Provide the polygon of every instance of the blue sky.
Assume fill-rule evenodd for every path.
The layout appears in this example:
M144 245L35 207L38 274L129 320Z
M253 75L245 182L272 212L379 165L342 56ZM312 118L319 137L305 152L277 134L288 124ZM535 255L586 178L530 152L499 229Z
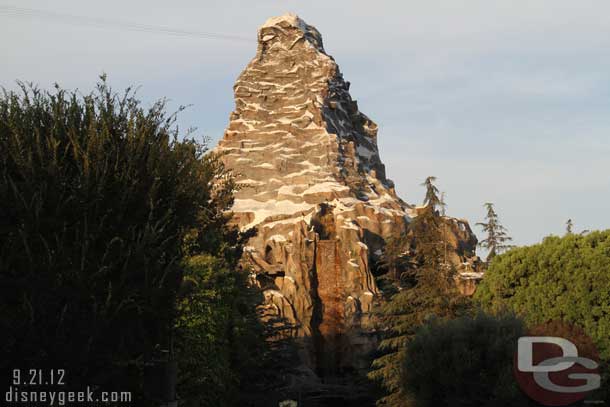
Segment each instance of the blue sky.
M271 16L293 11L321 31L327 51L339 64L361 110L379 124L380 155L403 200L419 204L425 192L419 185L428 174L438 176L440 189L447 193L448 214L469 219L472 225L484 217L483 202L492 201L517 244L532 244L548 234L562 234L567 218L573 218L576 230L610 228L610 61L610 3L606 1L523 0L501 1L315 1L208 1L108 0L101 2L66 0L44 1L22 0L0 0L0 7L10 5L136 23L239 36L250 41L229 41L175 37L153 33L61 23L47 18L8 16L0 12L0 85L13 89L16 79L34 82L49 89L55 81L68 88L90 91L100 73L105 72L116 89L139 84L141 97L147 105L159 97L169 97L171 107L193 105L179 117L182 127L195 126L215 144L221 136L233 106L232 84L256 50L256 28Z

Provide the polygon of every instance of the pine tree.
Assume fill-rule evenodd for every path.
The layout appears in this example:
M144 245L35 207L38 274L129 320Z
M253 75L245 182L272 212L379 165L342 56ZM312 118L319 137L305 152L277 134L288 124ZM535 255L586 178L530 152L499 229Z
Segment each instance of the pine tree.
M428 206L434 211L438 208L436 207L444 208L445 206L443 199L439 197L439 189L433 183L438 179L434 176L428 176L425 180L421 185L426 188L426 193L425 198L423 204Z
M487 213L486 217L487 223L480 222L475 224L482 227L483 231L487 233L487 238L483 240L479 243L480 246L489 250L487 258L488 262L496 255L507 249L508 249L514 246L506 243L513 240L508 236L506 228L499 223L499 219L497 213L495 212L493 203L484 203L484 207L487 209Z
M566 234L572 234L573 232L573 223L572 219L568 219L566 223Z
M376 403L381 406L401 406L410 405L409 396L403 392L401 384L402 367L406 346L420 326L432 318L451 318L461 314L467 309L467 299L459 295L454 281L455 269L445 263L443 252L443 220L432 211L427 211L413 220L409 227L409 232L413 237L416 244L415 254L411 260L417 264L416 270L401 270L402 274L411 273L414 281L411 288L401 287L395 295L380 309L379 316L383 325L387 330L385 338L381 341L379 349L382 355L373 361L369 378L380 382L386 391L386 395Z
M389 276L396 281L400 280L401 274L408 266L409 242L405 234L400 236L387 239L380 261L380 266L387 270Z

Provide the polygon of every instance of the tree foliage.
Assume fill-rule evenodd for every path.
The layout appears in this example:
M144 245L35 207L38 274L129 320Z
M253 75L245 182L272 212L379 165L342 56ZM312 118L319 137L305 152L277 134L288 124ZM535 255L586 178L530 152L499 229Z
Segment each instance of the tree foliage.
M426 194L423 203L424 205L428 205L434 212L438 208L444 208L445 204L444 200L439 196L439 190L434 183L438 179L434 176L428 176L425 180L421 185L426 188Z
M245 391L258 381L257 374L266 355L265 333L256 313L256 305L261 302L260 292L248 285L246 272L235 270L222 258L208 254L192 256L186 262L185 269L186 280L195 286L181 300L178 307L179 317L176 322L176 346L180 372L178 385L179 397L189 405L205 406L232 405L240 405L240 393Z
M478 244L482 247L488 249L487 262L494 258L493 257L511 247L513 246L507 243L513 239L508 234L506 228L500 224L498 216L495 211L493 203L485 203L484 206L487 210L486 218L486 222L482 222L476 223L477 226L481 226L483 230L488 236Z
M402 390L414 401L413 405L417 407L447 406L464 407L526 406L531 405L526 396L521 393L513 376L513 360L518 338L525 334L524 323L512 315L496 317L479 313L475 317L466 316L446 321L433 319L420 328L408 344L402 361L401 380Z
M21 93L3 91L0 103L0 327L3 333L1 367L65 368L70 386L100 385L134 393L136 402L143 397L143 367L163 349L169 349L171 328L176 325L175 341L181 363L200 376L192 383L182 375L183 393L203 382L212 387L221 378L233 377L213 392L216 401L235 391L237 382L246 382L251 360L239 343L255 348L260 345L252 317L251 298L243 278L234 272L241 247L240 235L226 224L229 219L224 211L230 206L235 183L216 155L206 153L206 147L190 139L179 140L174 115L167 116L163 100L145 110L129 88L122 96L113 92L102 78L95 92L84 96L58 88L53 92L44 92L32 86L21 85ZM193 286L177 305L177 295L185 271Z
M379 355L373 362L369 377L380 382L386 390L386 395L378 401L378 405L391 406L404 406L412 402L401 386L401 364L407 344L421 325L431 318L454 318L468 310L469 300L459 294L454 281L455 269L444 262L442 224L442 218L434 211L426 211L413 220L409 226L409 233L415 246L413 258L416 268L404 270L402 281L409 283L399 289L379 311L380 324L387 330L379 348Z
M388 238L385 243L384 249L380 259L379 266L386 270L390 277L399 282L403 273L409 269L410 265L410 245L406 234L395 237Z
M486 309L493 311L508 309L523 317L530 324L537 324L552 320L560 320L581 326L594 340L599 348L600 356L606 360L610 360L610 268L610 230L593 232L587 235L569 234L563 237L552 236L545 238L543 242L532 246L520 247L498 256L494 259L475 295L476 300Z

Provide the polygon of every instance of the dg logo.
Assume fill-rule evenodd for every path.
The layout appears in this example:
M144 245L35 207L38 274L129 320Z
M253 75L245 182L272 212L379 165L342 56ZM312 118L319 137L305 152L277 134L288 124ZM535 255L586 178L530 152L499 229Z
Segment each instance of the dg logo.
M537 327L535 334L519 338L514 367L515 376L522 390L532 399L545 406L565 406L582 400L591 392L599 388L601 384L597 352L590 338L577 328L561 322L553 322ZM553 331L554 335L548 333Z

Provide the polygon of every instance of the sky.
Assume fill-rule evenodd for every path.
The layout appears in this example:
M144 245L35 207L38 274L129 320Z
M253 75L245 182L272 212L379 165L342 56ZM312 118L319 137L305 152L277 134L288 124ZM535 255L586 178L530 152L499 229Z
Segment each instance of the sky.
M437 176L439 189L445 192L449 215L469 220L474 231L482 237L475 223L484 220L484 202L493 202L502 222L518 245L534 244L549 234L564 234L566 219L572 218L576 231L610 228L610 31L610 1L521 0L323 1L272 1L142 0L93 2L80 0L0 0L0 86L14 90L17 80L30 81L50 90L54 83L86 93L93 89L100 74L106 73L116 91L134 85L145 106L166 96L171 111L184 104L190 106L178 117L181 128L197 127L196 136L209 138L211 147L221 138L233 105L232 83L256 52L256 29L269 17L293 11L322 33L326 51L336 59L361 110L378 124L380 156L402 199L419 205L425 193L420 184L429 175ZM234 36L242 40L167 35L154 30L132 31L119 27L136 24ZM8 13L6 7L28 8L76 17L66 18ZM92 24L91 18L109 20L120 24Z

